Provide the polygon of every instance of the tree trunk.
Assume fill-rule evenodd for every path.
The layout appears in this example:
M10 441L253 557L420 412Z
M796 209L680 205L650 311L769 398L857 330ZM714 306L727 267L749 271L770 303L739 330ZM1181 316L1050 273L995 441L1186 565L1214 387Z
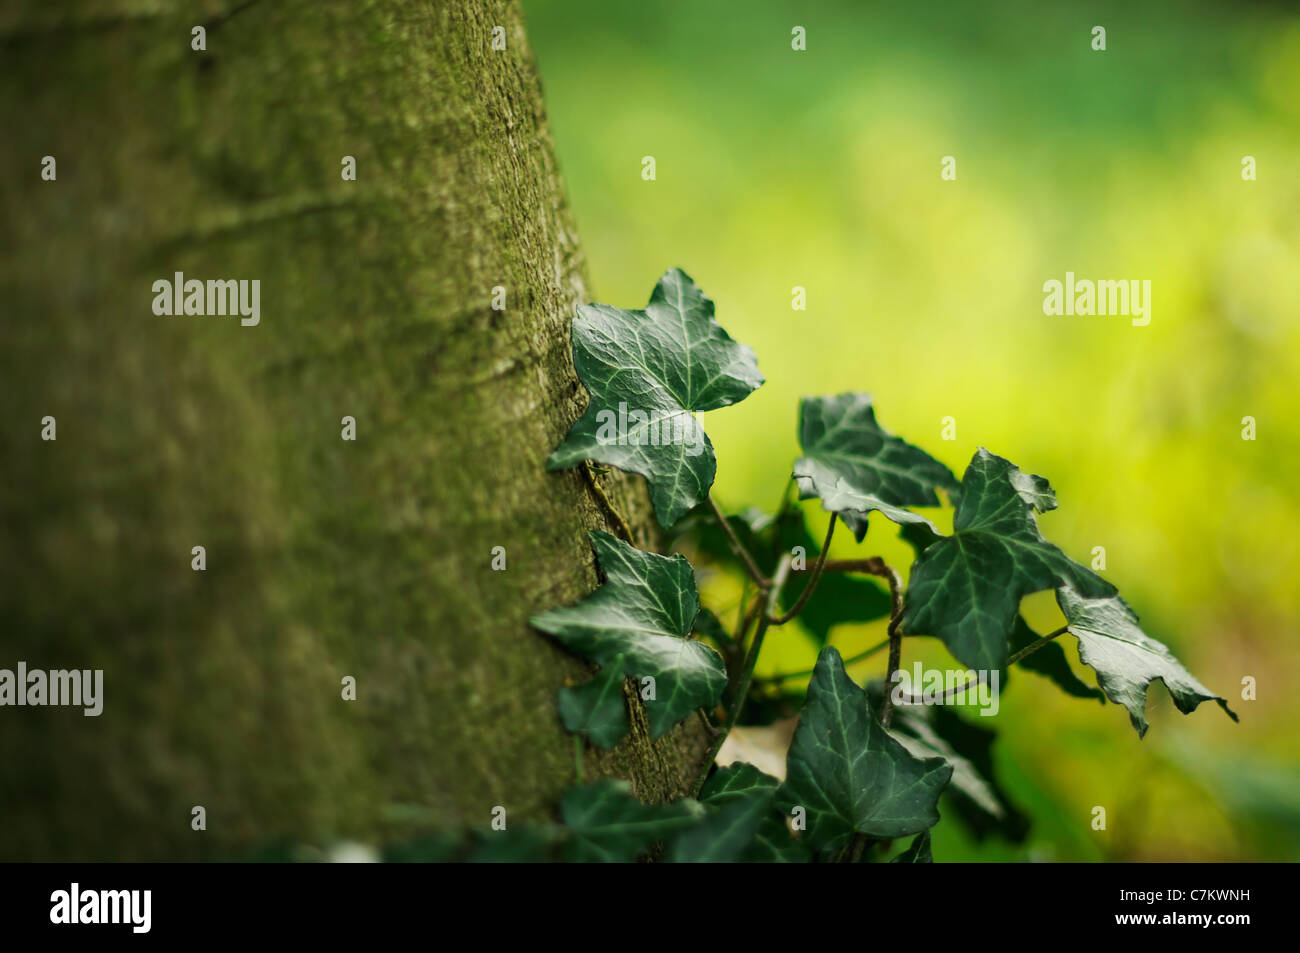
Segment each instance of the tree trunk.
M106 3L120 12L60 20L62 6L30 0L0 12L0 47L11 82L0 89L7 143L0 155L0 380L4 381L0 669L103 669L103 714L90 718L74 707L0 708L0 859L179 859L238 856L278 843L390 842L438 828L487 827L498 804L513 823L548 815L573 776L572 746L555 717L554 691L587 668L526 626L530 612L575 600L597 582L586 529L611 525L581 472L545 473L542 463L586 402L571 365L569 321L584 292L583 265L564 198L516 3L292 2ZM586 773L626 776L648 801L681 795L707 745L694 719L652 747L632 696L634 736L611 755L587 754ZM188 278L260 280L260 324L246 327L238 316L155 315L153 281ZM649 544L655 543L643 487L619 477L601 483ZM192 50L192 27L205 26L206 51ZM206 831L192 830L193 807L206 809ZM44 417L55 417L56 441L42 440ZM194 546L206 548L206 570L192 569ZM57 161L54 181L41 179L45 155ZM343 180L344 156L355 157L356 181ZM344 416L355 417L355 441L342 439ZM343 699L344 676L356 678L356 700ZM494 287L505 287L506 310L492 309ZM506 570L492 570L495 546L505 548ZM498 24L507 48L492 49Z

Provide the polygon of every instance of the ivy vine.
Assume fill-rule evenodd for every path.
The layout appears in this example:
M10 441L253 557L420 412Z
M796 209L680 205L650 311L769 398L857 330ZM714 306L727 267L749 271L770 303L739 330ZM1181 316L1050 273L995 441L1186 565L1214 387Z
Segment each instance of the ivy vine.
M1224 699L1208 690L1159 642L1147 635L1115 587L1043 537L1036 516L1058 506L1050 483L981 447L960 480L942 463L881 427L871 397L858 392L802 400L797 457L778 513L753 510L727 516L711 495L717 457L695 413L737 404L764 383L753 350L731 338L714 318L714 305L682 270L673 268L660 279L643 311L598 304L579 306L572 333L575 368L590 397L588 408L547 462L549 470L606 465L645 476L658 522L675 535L692 537L698 557L734 568L748 580L732 626L699 605L695 570L683 555L665 556L637 549L624 518L599 494L624 539L597 530L589 535L604 583L579 603L537 613L531 624L598 668L590 682L558 690L558 716L575 738L576 785L562 799L559 824L522 829L510 837L514 858L628 862L649 853L668 861L855 861L887 859L892 841L909 839L893 862L928 862L941 793L976 832L1022 836L1027 823L992 779L991 732L940 706L894 705L904 637L933 636L971 671L1031 670L1070 695L1123 705L1140 737L1146 732L1147 688L1160 679L1183 714L1212 699L1236 720ZM629 733L623 685L629 677L641 695L653 739L698 713L713 737L690 796L666 805L640 804L625 781L581 782L582 745L613 748ZM747 710L756 720L800 706L783 782L746 763L715 767L717 752ZM839 522L862 544L873 511L892 521L917 553L907 580L879 556L833 561L827 553ZM769 631L796 620L822 646L814 669L756 680L754 670ZM831 625L887 618L887 640L846 660L827 642ZM1066 624L1044 636L1033 631L1019 613L1024 595L1053 589ZM828 518L820 546L789 497L792 486L800 500L818 499ZM880 652L888 653L883 682L858 685L845 667ZM1058 640L1067 633L1077 638L1080 661L1096 673L1096 689L1076 677ZM950 535L914 509L945 505L955 507ZM817 551L810 565L792 556Z

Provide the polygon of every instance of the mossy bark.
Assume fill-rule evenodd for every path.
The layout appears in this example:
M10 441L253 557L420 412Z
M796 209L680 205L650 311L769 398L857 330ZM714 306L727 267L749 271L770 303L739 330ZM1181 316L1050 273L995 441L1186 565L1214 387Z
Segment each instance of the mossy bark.
M104 669L104 712L96 718L68 708L0 708L0 859L180 859L239 855L271 843L394 842L431 829L486 827L499 804L513 823L546 816L573 775L572 746L555 717L554 691L587 670L526 625L530 612L574 600L597 583L585 530L610 524L580 472L546 473L542 464L586 401L571 367L568 325L584 290L583 263L564 201L519 11L513 2L106 2L79 16L34 0L0 12L5 147L0 152L0 468L2 667ZM694 720L652 746L639 717L634 737L610 755L587 754L587 773L625 776L651 801L682 794L707 743ZM199 279L260 279L262 319L154 315L152 283L178 272ZM655 541L643 489L631 480L604 476L602 484L650 545ZM191 569L191 547L206 547L207 571ZM56 417L57 441L41 440L42 417ZM207 831L191 830L191 809L206 808ZM356 157L356 182L341 178L343 156ZM341 439L343 416L356 417L356 441ZM206 26L206 51L190 48L195 25ZM356 701L342 699L341 679L356 677ZM40 178L45 155L56 157L57 179ZM491 569L493 547L505 547L506 571ZM491 309L493 287L506 288L506 310ZM506 50L492 49L495 26L504 26Z

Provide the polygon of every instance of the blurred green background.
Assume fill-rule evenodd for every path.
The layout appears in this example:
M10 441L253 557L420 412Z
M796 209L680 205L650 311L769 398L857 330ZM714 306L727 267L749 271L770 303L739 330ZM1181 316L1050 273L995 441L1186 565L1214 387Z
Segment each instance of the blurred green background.
M996 719L1000 778L1035 823L1025 845L973 841L949 818L934 831L936 859L1297 859L1300 855L1300 654L1295 650L1300 606L1300 426L1300 14L1285 5L779 2L527 0L524 6L564 175L598 301L641 307L664 269L680 264L715 301L722 326L755 349L768 383L742 404L704 417L720 461L715 493L728 510L775 507L796 451L798 397L865 389L885 427L934 453L960 474L979 445L1053 481L1062 507L1039 520L1045 534L1082 562L1104 545L1108 577L1190 670L1241 714L1235 726L1213 704L1181 717L1159 683L1150 689L1151 732L1140 742L1122 709L1070 698L1031 674L1013 678ZM1045 317L1042 284L1068 272L1091 278L1152 280L1152 323L1135 328L1126 317ZM835 554L881 554L903 567L911 558L889 524L876 518L861 551L841 532ZM794 632L770 641L760 672L811 666L814 645ZM831 639L846 656L883 638L884 623L836 628ZM951 667L935 639L906 641L903 661ZM1025 614L1043 632L1061 621L1050 592L1027 599ZM879 656L852 669L859 680L882 675ZM957 158L957 181L940 180L941 157ZM1091 830L1092 806L1107 807L1108 830ZM1092 26L1107 28L1107 51L1091 50ZM1244 155L1257 158L1258 181L1241 180ZM807 311L791 310L792 287L807 288ZM806 27L807 51L791 51L793 26ZM1258 680L1258 700L1241 700L1243 676ZM644 155L655 156L657 180L642 181ZM1241 439L1245 415L1257 420L1257 440ZM939 438L945 416L956 418L956 440ZM1090 685L1069 637L1066 653Z

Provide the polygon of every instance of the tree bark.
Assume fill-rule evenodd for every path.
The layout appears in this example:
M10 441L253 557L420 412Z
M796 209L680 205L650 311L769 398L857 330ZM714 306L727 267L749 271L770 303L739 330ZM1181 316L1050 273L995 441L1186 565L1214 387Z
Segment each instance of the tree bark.
M529 613L580 598L598 579L585 531L613 527L580 472L546 473L542 464L587 400L572 368L568 326L586 284L516 3L116 1L69 20L59 4L11 3L0 16L6 146L0 153L0 377L4 381L0 668L104 669L103 714L54 707L0 708L0 859L180 859L243 856L274 844L387 843L437 829L486 828L499 804L512 824L549 815L574 774L571 743L555 717L554 691L588 669L527 626ZM684 793L707 743L695 719L652 746L632 695L634 736L612 754L587 753L586 774L629 777L641 798L661 801ZM154 315L152 282L186 278L260 280L260 324L243 327L238 317ZM641 483L612 475L601 482L649 547L656 542ZM192 27L206 27L206 51L191 49ZM206 571L191 569L193 546L206 547ZM43 156L56 157L56 180L41 179ZM55 417L57 440L41 440L43 417ZM356 418L356 441L342 440L343 416ZM206 831L191 829L193 807L206 808ZM356 158L356 181L342 180L343 157ZM356 678L356 701L342 699L343 677ZM506 310L490 307L495 286L505 287ZM505 547L506 570L491 569L495 546ZM505 51L492 49L493 27L504 27Z

